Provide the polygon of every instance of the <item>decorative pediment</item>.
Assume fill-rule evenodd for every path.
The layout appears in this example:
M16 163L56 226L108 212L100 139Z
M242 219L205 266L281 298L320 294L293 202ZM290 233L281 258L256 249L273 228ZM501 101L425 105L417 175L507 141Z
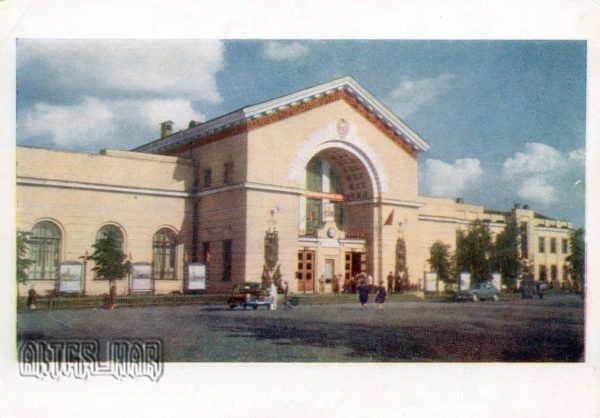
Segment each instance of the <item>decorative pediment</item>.
M416 156L417 152L429 150L429 144L351 77L348 76L281 97L247 107L225 115L138 147L133 151L156 153L167 153L180 152L193 146L199 145L246 132L257 128L315 108L337 100L344 100L366 117L383 132L410 153ZM343 122L338 129L344 130Z

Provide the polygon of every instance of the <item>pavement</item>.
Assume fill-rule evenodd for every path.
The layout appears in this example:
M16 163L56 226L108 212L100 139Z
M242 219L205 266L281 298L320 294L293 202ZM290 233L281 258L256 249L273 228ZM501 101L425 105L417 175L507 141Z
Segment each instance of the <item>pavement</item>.
M584 300L578 295L562 295L529 300L514 299L495 302L392 302L379 309L371 302L364 311L358 304L301 305L287 310L280 305L275 312L264 309L232 310L225 306L175 306L123 307L112 310L100 309L63 309L18 312L17 341L36 340L96 339L102 348L109 341L119 339L159 339L163 342L164 358L167 362L567 362L584 362Z

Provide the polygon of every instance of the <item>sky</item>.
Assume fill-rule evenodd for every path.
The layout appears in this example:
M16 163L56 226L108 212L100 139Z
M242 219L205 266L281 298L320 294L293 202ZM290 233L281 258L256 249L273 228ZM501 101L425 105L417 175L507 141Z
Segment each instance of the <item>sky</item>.
M586 103L586 43L582 41L434 41L360 40L55 40L18 39L17 44L17 144L75 151L96 152L103 148L130 149L158 138L160 121L174 120L175 130L184 129L190 120L204 121L248 105L254 104L350 74L430 144L432 149L419 155L419 193L431 196L465 198L465 202L505 211L518 202L554 218L570 220L576 226L584 226L585 131Z

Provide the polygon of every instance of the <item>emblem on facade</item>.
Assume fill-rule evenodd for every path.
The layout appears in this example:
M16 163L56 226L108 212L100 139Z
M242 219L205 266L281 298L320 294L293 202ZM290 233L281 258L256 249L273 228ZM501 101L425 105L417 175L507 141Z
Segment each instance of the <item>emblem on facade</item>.
M337 131L338 135L342 138L345 138L347 134L349 129L349 125L348 121L342 118L337 121Z

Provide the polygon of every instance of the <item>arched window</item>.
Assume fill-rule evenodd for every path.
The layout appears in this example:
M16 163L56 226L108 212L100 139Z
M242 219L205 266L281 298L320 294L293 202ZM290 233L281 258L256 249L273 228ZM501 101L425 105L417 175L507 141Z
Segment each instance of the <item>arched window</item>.
M175 279L175 257L176 237L174 232L166 228L162 228L154 235L153 242L153 277L155 280L170 279Z
M60 259L61 233L57 225L49 221L43 221L36 224L33 228L29 248L32 264L29 270L29 278L33 280L54 280L57 276L57 270Z
M114 232L115 237L118 244L121 250L124 251L124 241L123 234L121 230L118 226L112 224L108 224L103 226L99 229L97 233L96 240L103 238L110 232Z

